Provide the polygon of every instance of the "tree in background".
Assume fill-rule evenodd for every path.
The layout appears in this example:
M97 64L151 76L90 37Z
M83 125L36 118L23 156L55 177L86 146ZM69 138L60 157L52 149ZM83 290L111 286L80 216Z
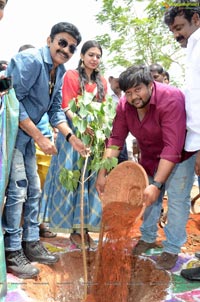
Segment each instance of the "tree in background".
M159 63L168 71L172 64L180 69L182 74L184 73L184 67L181 61L184 55L179 45L175 41L163 21L163 17L165 10L169 5L169 1L153 0L145 1L137 0L96 0L98 1L102 1L102 9L96 16L97 22L101 24L108 24L110 31L101 36L96 36L97 40L101 43L108 53L108 67L120 66L125 68L133 64L139 64L143 63L150 64L155 62ZM138 9L140 6L141 16L143 17L138 17ZM174 82L177 84L181 80L176 78Z

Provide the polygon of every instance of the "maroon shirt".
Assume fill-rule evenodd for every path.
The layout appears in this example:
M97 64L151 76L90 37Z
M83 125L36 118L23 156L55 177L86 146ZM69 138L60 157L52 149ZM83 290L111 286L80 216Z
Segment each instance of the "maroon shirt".
M149 105L149 109L141 122L138 117L137 109L128 103L125 96L121 98L117 108L117 112L113 124L112 133L107 143L107 147L114 145L119 146L121 149L129 132L137 139L141 154L140 164L144 167L148 175L153 176L157 169L160 158L176 163L180 162L186 134L186 124L185 101L183 93L178 89L174 87L156 82L154 82L153 90Z

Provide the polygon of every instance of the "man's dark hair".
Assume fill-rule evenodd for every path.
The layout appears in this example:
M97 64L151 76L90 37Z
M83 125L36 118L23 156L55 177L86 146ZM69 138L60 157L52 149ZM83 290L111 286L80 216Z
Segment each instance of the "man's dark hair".
M160 64L156 63L154 63L149 66L151 72L155 71L159 73L159 74L163 74L164 69L163 68Z
M77 45L81 42L82 38L80 33L76 26L70 23L66 22L61 22L54 25L51 30L51 31L50 35L52 42L55 36L56 35L62 32L65 32L71 35L77 41Z
M169 81L170 81L170 77L169 72L168 73L165 69L163 72L163 76L167 78L168 80Z
M175 0L174 2L173 0L173 5L167 9L167 10L164 15L164 20L165 24L169 26L173 24L176 16L182 16L186 19L187 19L190 24L191 22L191 20L194 14L197 13L200 17L200 1L184 0Z
M98 100L100 103L105 97L105 93L101 75L99 68L93 70L90 76L91 76L91 80L97 84ZM80 58L77 69L79 74L80 86L80 95L81 93L82 95L85 90L85 86L89 81L89 79L85 69L84 60L83 62ZM82 46L81 50L81 54L84 56L87 51L92 48L98 48L102 57L102 48L99 42L95 40L87 40Z
M1 71L5 70L8 64L8 61L4 60L0 60L0 71Z
M150 71L149 67L145 65L133 65L128 68L123 72L120 74L119 79L119 86L121 90L125 91L142 83L146 85L154 81L154 80Z

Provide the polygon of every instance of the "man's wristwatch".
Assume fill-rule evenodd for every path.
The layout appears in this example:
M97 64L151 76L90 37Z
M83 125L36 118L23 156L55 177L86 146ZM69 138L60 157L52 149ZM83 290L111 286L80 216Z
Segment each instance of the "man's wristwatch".
M155 186L160 190L162 190L162 189L164 185L163 183L155 181L154 179L153 182L151 184Z
M69 142L70 137L74 134L71 132L69 132L66 136L66 141Z

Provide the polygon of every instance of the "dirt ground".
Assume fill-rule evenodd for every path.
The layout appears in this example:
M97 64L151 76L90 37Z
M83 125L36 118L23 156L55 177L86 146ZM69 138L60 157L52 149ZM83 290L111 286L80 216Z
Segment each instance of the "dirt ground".
M35 264L40 268L41 272L36 280L24 280L22 287L35 302L80 302L85 301L84 294L84 281L83 260L81 251L77 250L71 250L73 251L63 252L60 253L60 261L52 266ZM126 300L118 298L115 302L157 302L164 301L168 291L171 278L170 272L158 270L155 267L154 261L149 258L144 256L136 257L130 255L127 257L131 257L131 271L129 281L127 288L127 296ZM182 248L182 253L192 254L196 251L200 251L200 223L199 214L191 214L187 226L188 239L186 243ZM94 289L93 285L94 279L94 274L96 271L95 263L96 251L87 251L88 285L87 289L88 295L87 302L108 302L112 300L106 295L102 294L100 298L95 298L89 295ZM135 227L132 242L132 246L135 245L140 236L139 227L142 221L139 221ZM69 240L67 237L63 238L60 234L55 238L43 240L57 246L59 241ZM157 243L161 246L161 242L164 237L164 233L162 228L159 228L159 234ZM195 187L192 193L192 197L198 193ZM97 234L96 236L91 234L94 239L98 239ZM166 209L168 203L164 203ZM120 284L116 284L116 286L121 286ZM114 287L113 289L113 296L114 294ZM110 281L108 277L108 282Z
M37 265L41 272L39 276L36 280L24 280L24 285L21 286L35 302L80 302L85 301L84 296L84 290L83 267L82 255L80 251L74 251L72 252L64 253L62 254L58 263L52 266L42 265ZM169 272L156 270L154 262L146 257L132 257L132 266L130 278L130 281L127 288L126 301L129 302L158 302L163 300L166 295L166 290L168 289L170 281L170 276ZM87 254L87 261L89 281L89 285L87 290L89 295L91 293L95 267L95 252L89 251ZM108 295L103 295L104 288L108 294L112 294L112 289L107 289L105 288L111 285L106 284L101 290L102 295L98 295L96 299L87 299L86 302L106 302L110 301L125 302L124 298L119 298L114 300L108 299ZM113 284L113 290L117 285L119 291L120 284ZM98 285L97 287L97 293L98 291ZM95 297L96 288L94 294Z

